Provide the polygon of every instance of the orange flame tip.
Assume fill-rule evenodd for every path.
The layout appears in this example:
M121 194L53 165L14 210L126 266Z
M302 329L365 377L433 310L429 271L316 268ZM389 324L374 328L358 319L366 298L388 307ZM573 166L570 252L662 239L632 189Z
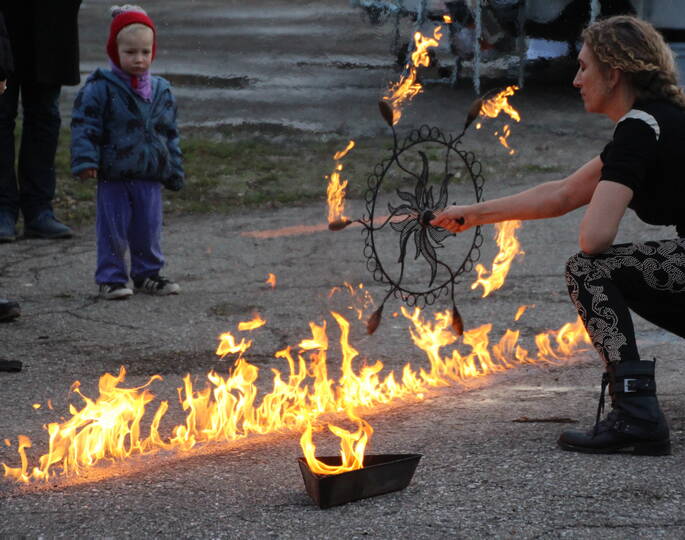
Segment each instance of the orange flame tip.
M266 324L266 320L262 319L259 314L255 314L252 320L248 321L240 322L238 325L238 331L250 331L261 327Z

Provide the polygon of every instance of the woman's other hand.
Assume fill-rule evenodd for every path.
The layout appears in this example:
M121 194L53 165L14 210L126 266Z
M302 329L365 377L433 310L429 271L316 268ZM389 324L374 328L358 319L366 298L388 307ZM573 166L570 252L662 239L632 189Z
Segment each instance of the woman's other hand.
M449 206L437 214L430 224L436 227L440 227L455 233L463 232L471 227L475 224L472 213L469 206L455 206Z

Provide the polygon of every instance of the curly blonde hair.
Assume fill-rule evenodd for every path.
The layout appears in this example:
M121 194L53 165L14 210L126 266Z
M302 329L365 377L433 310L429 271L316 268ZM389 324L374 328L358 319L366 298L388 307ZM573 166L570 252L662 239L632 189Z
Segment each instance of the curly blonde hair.
M582 33L582 40L590 48L601 63L611 68L618 69L627 75L639 99L644 100L660 99L669 101L685 110L685 93L678 85L678 76L673 53L659 32L649 23L632 16L620 15L597 21L589 25Z

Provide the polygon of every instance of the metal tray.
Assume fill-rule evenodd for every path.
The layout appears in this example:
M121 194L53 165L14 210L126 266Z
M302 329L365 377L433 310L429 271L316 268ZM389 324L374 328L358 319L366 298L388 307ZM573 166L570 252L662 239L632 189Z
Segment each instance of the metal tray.
M357 500L404 489L410 482L422 454L387 454L385 455L365 455L363 468L334 475L320 475L312 472L303 457L298 458L298 462L308 494L320 508L327 508ZM317 456L317 459L328 465L341 465L341 456Z

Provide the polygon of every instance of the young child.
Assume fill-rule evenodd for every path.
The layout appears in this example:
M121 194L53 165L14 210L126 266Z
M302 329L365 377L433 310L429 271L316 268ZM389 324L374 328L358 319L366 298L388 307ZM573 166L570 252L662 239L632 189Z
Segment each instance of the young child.
M178 294L180 286L159 274L165 262L160 245L162 224L162 186L175 191L183 187L184 177L176 118L176 104L167 80L150 74L150 66L156 52L156 30L153 22L139 6L113 7L107 50L111 70L98 69L90 75L75 99L72 116L71 166L73 174L82 179L97 178L96 234L97 238L97 266L95 277L100 297L111 300L128 298L134 292L129 288L125 256L128 247L131 262L130 273L135 291L158 295Z

